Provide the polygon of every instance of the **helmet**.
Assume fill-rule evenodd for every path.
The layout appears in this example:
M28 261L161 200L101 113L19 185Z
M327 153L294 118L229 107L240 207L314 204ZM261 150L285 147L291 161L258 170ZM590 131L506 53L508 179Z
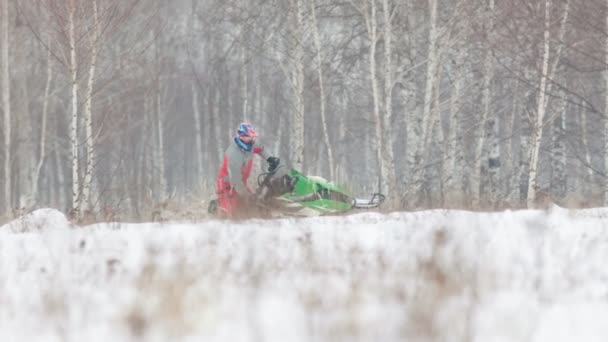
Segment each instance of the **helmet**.
M243 122L244 123L240 123L238 129L237 128L237 133L239 137L249 137L256 138L257 134L255 126L249 123Z
M237 130L237 135L235 139L236 144L241 148L246 151L251 151L254 143L257 136L256 128L252 124L244 122L240 124Z

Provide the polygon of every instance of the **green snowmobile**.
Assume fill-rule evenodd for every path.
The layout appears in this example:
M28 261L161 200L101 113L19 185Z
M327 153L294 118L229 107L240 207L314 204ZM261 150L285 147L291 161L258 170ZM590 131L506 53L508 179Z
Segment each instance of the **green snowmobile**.
M256 212L263 212L265 216L309 216L332 215L345 213L354 209L371 209L379 206L385 201L385 196L378 193L373 194L370 198L362 199L353 197L340 187L320 177L306 175L294 169L288 169L284 165L280 165L258 176L258 187L256 191ZM217 213L217 201L213 200L209 206L209 213Z

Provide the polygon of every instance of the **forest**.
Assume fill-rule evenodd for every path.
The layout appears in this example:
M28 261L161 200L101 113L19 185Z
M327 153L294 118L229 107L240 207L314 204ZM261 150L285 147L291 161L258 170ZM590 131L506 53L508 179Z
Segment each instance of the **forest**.
M36 208L55 207L77 218L149 220L155 211L168 205L185 208L212 198L221 161L240 121L255 123L265 149L303 172L324 177L357 193L382 192L388 197L383 210L415 210L431 208L455 208L473 210L533 208L552 203L566 207L591 207L608 205L608 119L608 0L26 0L0 0L0 216L6 219Z

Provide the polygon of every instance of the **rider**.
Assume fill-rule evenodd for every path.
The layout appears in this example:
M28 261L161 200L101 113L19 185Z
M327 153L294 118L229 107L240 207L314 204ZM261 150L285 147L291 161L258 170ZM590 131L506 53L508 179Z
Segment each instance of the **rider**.
M256 145L257 132L255 128L252 124L244 122L238 125L237 133L226 150L220 171L217 178L217 190L219 208L223 213L229 217L235 216L239 211L249 203L255 200L252 190L248 187L247 182L250 175L253 163L253 155L258 154L269 163L269 168L274 169L279 165L280 159L275 157L270 156L265 152L263 147Z

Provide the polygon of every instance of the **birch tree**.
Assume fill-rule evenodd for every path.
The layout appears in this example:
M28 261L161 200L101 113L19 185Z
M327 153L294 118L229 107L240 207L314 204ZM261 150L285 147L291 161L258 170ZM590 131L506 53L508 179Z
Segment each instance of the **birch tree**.
M310 0L311 12L310 18L312 19L311 25L316 53L316 65L318 78L320 97L319 99L320 103L320 111L324 145L325 145L328 157L329 173L330 180L335 181L335 164L332 147L330 142L328 124L326 114L326 98L324 81L323 62L323 54L316 12L317 12L315 0Z
M380 147L382 154L382 167L381 176L384 179L385 193L394 199L396 196L396 180L394 159L392 122L393 118L393 97L394 81L393 48L393 19L398 10L399 5L394 5L388 0L383 0L382 5L384 24L384 30L383 34L384 42L384 105L385 111L381 128L383 132L380 136Z
M423 108L421 122L422 134L416 146L417 162L417 168L413 175L414 179L413 183L416 188L416 192L420 195L426 186L424 177L427 173L425 163L428 162L428 155L425 159L425 152L428 147L429 140L433 127L432 106L434 97L433 93L437 84L440 49L438 19L438 0L428 0L428 14L429 20L428 43L428 53L427 53L425 85Z
M9 9L8 4L9 0L2 0L1 7L1 16L2 20L1 35L1 54L2 66L1 70L2 86L2 106L3 110L4 160L4 203L6 212L9 212L12 206L12 175L11 168L12 164L11 143L11 130L12 124L10 96L10 69L9 52L11 48L9 44Z
M532 145L530 160L530 167L527 200L528 207L533 206L536 199L536 194L538 190L538 171L540 151L544 128L545 115L547 110L548 102L548 94L551 91L552 83L560 62L566 30L566 25L568 20L570 0L566 0L564 6L563 15L560 21L558 40L559 44L552 63L550 63L551 51L551 20L552 0L545 0L545 7L543 48L541 67L541 73L538 91L536 117L533 128Z
M95 155L95 140L93 132L93 120L92 109L93 93L96 74L98 47L100 37L99 30L99 24L97 0L92 0L93 21L92 26L89 30L88 38L91 58L90 58L89 71L86 92L86 97L84 109L85 140L86 144L86 154L87 158L85 174L83 184L82 197L82 206L83 210L92 210L91 205L91 193L93 185L93 176L96 156Z
M305 88L304 59L304 20L303 15L304 7L303 0L289 0L288 42L289 50L287 54L287 66L283 65L283 69L286 75L289 75L288 79L292 92L293 106L291 110L290 143L290 160L294 168L301 170L305 170L304 155L304 135L305 103L304 94Z
M492 84L494 72L493 58L490 46L491 42L491 33L493 28L494 18L494 0L489 0L488 7L485 12L484 25L484 30L486 37L486 45L483 70L482 101L480 128L477 141L474 166L474 173L471 178L473 202L473 208L479 208L482 195L482 190L480 185L485 172L490 173L491 183L489 191L494 201L496 196L497 186L496 182L499 162L497 155L493 156L497 159L491 159L489 155L488 143L497 148L497 117L491 113L492 107Z
M386 126L391 121L392 112L387 103L382 104L381 90L378 79L379 77L377 55L377 46L379 41L382 37L382 33L378 20L378 16L379 6L375 0L365 0L361 4L351 1L352 6L357 10L362 17L365 25L369 43L368 59L373 115L374 135L372 138L372 146L375 153L376 160L378 167L378 183L380 191L390 196L390 186L395 183L394 178L394 168L391 168L392 160L392 151L388 151L392 135L390 133L390 125ZM387 92L385 100L391 98L392 90L392 70L391 59L392 47L391 45L392 33L389 25L384 32L385 59L386 67L384 71L385 81L385 91ZM385 27L390 21L390 13L386 13L386 20ZM388 2L383 3L385 12L389 10ZM383 106L387 110L383 113L381 109Z
M608 175L608 68L605 69L603 73L604 83L604 129L604 170ZM604 197L603 202L604 206L608 206L608 178L606 178L604 186ZM605 40L604 62L607 67L608 65L608 35L606 35ZM605 4L606 6L606 10L604 14L605 18L605 31L608 32L608 0L606 0Z
M35 204L40 202L39 195L39 188L41 180L42 170L47 158L47 143L48 117L51 87L53 80L53 73L51 49L47 49L47 55L46 80L45 84L41 114L41 123L39 147L39 155L34 177L33 180L33 185L32 198Z
M67 4L68 19L67 23L68 27L69 51L69 69L71 84L71 121L70 130L72 173L72 208L77 218L80 214L80 191L81 187L79 165L79 147L80 141L78 135L79 111L78 97L79 93L79 74L78 72L79 68L76 47L76 21L77 0L70 0Z

